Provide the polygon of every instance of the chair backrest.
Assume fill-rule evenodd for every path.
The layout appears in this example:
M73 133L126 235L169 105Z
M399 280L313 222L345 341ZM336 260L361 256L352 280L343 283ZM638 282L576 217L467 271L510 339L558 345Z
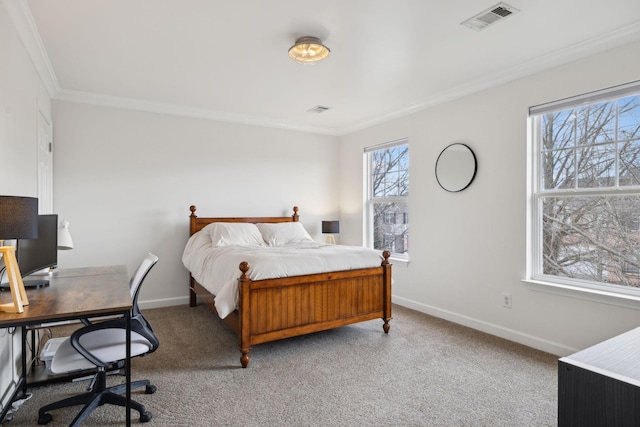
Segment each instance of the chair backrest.
M109 353L111 349L122 343L116 343L114 339L122 338L122 334L114 335L113 330L122 330L126 328L125 318L116 318L99 322L92 323L87 319L82 320L85 326L76 330L72 333L69 341L72 347L89 362L97 366L108 366L114 359L114 353ZM141 351L134 354L132 341L132 356L150 353L156 350L159 346L159 340L155 335L151 326L141 312L138 306L138 297L141 285L151 269L158 262L158 257L153 254L149 253L141 262L129 283L133 307L130 319L130 330L140 335L149 342L141 345L145 348L137 347ZM77 358L71 357L67 354L59 356L60 350L54 354L54 363L57 359L59 364L58 372L67 372L79 363ZM109 361L103 361L97 356L93 354L89 348L103 353L103 357L108 356Z
M141 314L138 304L138 298L142 283L153 266L157 263L158 259L156 255L149 253L141 262L135 273L131 278L129 285L132 299L133 311L132 315L135 317Z

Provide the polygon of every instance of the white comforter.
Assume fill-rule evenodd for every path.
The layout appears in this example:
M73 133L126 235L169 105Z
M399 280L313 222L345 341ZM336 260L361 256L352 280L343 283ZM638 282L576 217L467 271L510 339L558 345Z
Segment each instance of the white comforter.
M276 247L244 246L227 246L213 247L208 233L196 232L188 241L183 254L182 261L195 280L215 296L214 302L219 316L223 318L236 309L238 297L238 279L241 275L239 264L246 260L250 266L248 274L250 279L257 280L362 268L376 267L381 265L382 257L379 252L361 247L330 245L308 242L299 243Z

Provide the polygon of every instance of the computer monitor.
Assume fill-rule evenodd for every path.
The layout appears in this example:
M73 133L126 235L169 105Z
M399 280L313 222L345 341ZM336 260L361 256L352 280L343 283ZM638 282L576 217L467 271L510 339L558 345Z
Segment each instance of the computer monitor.
M47 275L40 277L33 277L26 280L24 278L34 273L50 268L55 268L57 265L57 258L58 254L57 243L58 215L56 214L38 215L38 238L34 239L22 239L18 240L16 248L16 257L25 287L37 287L46 286L50 283Z

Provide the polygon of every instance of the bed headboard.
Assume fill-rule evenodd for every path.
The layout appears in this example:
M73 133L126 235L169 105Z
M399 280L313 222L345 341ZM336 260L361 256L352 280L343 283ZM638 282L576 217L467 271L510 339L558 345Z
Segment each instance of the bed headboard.
M191 205L190 208L191 213L190 218L190 235L192 235L203 228L210 223L219 222L234 222L257 223L270 223L293 222L299 222L298 207L296 206L293 207L293 215L284 217L198 217L195 213L196 209L196 205Z

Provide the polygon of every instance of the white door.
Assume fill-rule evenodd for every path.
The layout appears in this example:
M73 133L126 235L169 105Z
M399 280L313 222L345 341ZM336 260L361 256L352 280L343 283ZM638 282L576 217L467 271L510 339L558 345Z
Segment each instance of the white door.
M37 125L38 127L37 150L37 183L38 187L37 190L39 213L44 214L52 213L53 209L53 157L52 124L50 119L39 108Z

